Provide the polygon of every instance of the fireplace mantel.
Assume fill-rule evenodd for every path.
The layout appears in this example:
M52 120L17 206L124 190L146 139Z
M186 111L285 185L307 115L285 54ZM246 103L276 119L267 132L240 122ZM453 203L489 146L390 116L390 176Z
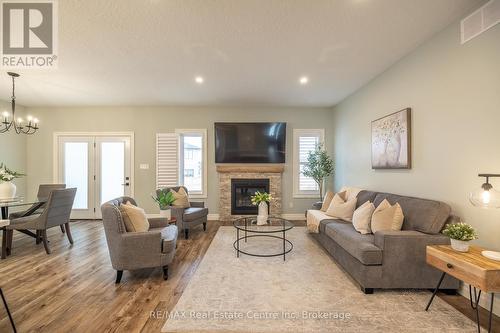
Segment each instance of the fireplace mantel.
M216 165L216 169L218 173L283 173L285 168L283 164L260 165L250 164L231 164L229 165Z

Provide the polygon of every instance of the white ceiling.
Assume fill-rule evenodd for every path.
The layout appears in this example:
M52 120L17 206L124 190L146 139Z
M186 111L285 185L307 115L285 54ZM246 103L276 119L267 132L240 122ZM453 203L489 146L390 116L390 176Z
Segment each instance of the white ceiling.
M51 71L19 71L23 75L17 83L18 103L29 106L186 105L268 105L291 106L332 106L366 83L436 33L482 4L482 0L200 0L59 0L59 69ZM10 80L5 73L0 78L0 99L10 99ZM309 85L301 86L298 82L301 75L309 76ZM205 79L204 85L197 85L194 80L195 75L202 75Z

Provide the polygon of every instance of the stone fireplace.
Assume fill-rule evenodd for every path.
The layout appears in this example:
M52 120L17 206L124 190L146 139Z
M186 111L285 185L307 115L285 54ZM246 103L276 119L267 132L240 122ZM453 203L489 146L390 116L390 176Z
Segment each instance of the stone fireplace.
M262 166L238 164L239 165L218 165L217 170L219 177L219 219L222 221L231 221L240 217L257 214L257 208L251 205L250 196L254 194L256 190L263 191L267 191L274 198L269 207L269 211L270 215L280 215L282 211L282 174L284 170L284 165L264 165Z

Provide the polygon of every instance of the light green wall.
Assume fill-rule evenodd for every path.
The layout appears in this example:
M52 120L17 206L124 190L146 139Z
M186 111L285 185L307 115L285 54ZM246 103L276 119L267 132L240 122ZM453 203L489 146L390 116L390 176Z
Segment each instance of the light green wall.
M26 135L17 135L12 129L9 132L0 134L0 161L6 164L11 169L21 172L26 173L27 169L26 160L27 149L26 144ZM13 180L17 187L17 195L24 196L26 191L26 178L24 178ZM10 102L0 101L0 115L5 111L10 111ZM16 114L23 115L24 113L24 108L20 106L17 106Z
M460 45L458 24L453 24L334 108L334 152L337 169L335 180L336 189L344 184L356 185L363 188L441 200L451 205L454 212L476 228L479 234L477 244L500 251L500 210L474 208L468 201L469 192L480 187L484 180L477 177L478 172L500 173L500 24L464 45ZM371 170L371 140L370 121L406 107L411 107L413 121L412 132L413 166L411 170ZM494 186L500 190L500 179L492 179ZM500 307L494 311L500 314Z
M227 107L223 108L207 107L202 108L182 107L93 107L87 108L30 108L29 112L36 114L41 121L42 129L36 136L28 138L28 190L32 195L39 183L52 182L53 154L53 132L76 131L133 131L135 135L135 195L140 204L150 213L158 210L149 195L155 188L155 147L156 133L171 132L178 128L208 128L208 197L207 202L211 213L218 213L218 176L215 169L214 158L214 141L213 124L217 121L280 121L287 122L287 160L283 182L283 212L288 213L302 213L316 200L308 199L292 199L292 128L325 128L327 138L332 136L331 127L331 109L299 108L257 108ZM139 170L139 164L146 163L150 165L150 170Z

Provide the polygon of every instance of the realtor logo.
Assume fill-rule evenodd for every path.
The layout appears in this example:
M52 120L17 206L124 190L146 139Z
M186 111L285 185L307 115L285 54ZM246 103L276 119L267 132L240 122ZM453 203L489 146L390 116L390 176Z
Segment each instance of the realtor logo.
M29 1L11 0L0 0L2 24L1 25L1 67L10 69L45 68L57 68L57 5L56 0L33 0Z

